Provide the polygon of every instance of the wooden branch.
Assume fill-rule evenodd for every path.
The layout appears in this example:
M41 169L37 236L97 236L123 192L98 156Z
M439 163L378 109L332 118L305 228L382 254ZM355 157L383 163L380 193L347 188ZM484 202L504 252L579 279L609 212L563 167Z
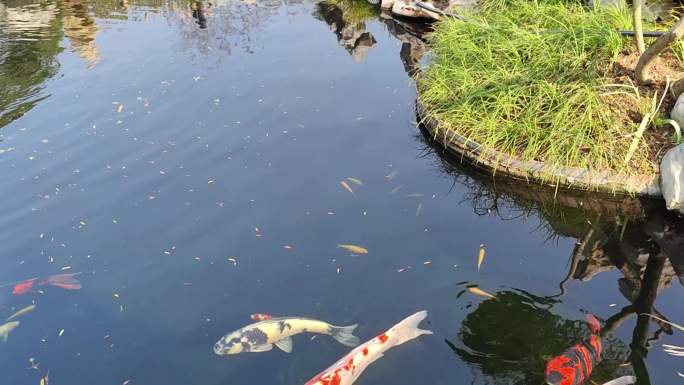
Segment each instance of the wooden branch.
M652 81L648 76L648 71L653 62L661 52L668 48L671 44L684 36L684 18L682 18L673 26L671 30L659 37L640 57L635 70L636 74L636 79L639 84L646 84Z
M633 20L634 27L635 37L637 44L638 51L640 55L645 52L645 48L643 31L642 14L642 7L645 0L634 0Z

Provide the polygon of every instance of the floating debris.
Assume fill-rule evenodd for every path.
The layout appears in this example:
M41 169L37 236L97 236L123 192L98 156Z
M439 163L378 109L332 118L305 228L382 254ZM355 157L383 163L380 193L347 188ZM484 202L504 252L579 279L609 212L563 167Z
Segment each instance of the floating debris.
M401 190L404 186L405 185L400 185L394 188L389 192L392 194L394 194Z
M418 204L415 215L417 218L420 215L423 205L422 201L421 203Z
M62 337L65 332L65 329L61 329L58 334L58 337Z
M234 267L235 266L236 267L238 263L236 258L232 257L228 257L228 261L232 263Z
M354 254L367 254L369 250L361 246L350 244L338 244L337 246L338 248L342 248Z

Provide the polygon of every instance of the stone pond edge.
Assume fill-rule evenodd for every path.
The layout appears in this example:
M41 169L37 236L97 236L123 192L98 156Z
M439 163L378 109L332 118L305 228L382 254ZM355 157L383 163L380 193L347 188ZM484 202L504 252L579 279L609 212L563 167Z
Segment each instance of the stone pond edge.
M445 148L460 156L462 161L470 162L497 175L502 174L510 178L569 190L581 190L614 194L633 195L655 198L662 198L659 172L650 175L640 174L628 176L609 170L596 171L584 168L566 167L553 167L540 161L526 160L485 147L457 133L439 129L441 125L439 121L429 115L428 110L418 97L416 101L416 111L419 123L423 124L433 138ZM444 134L438 136L439 131Z

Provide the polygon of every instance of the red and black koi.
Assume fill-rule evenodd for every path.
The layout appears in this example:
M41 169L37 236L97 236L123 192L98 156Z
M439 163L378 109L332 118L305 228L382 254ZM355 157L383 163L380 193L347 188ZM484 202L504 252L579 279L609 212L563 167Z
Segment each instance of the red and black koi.
M586 321L592 334L590 338L572 347L548 362L545 373L547 385L577 385L584 384L589 378L594 368L601 360L602 343L599 335L601 328L600 323L596 317L592 315L587 315Z

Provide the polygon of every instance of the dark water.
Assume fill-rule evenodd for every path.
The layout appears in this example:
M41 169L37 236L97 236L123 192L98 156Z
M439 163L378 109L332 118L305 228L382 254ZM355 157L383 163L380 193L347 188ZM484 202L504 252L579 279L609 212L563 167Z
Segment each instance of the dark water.
M684 222L662 210L662 202L614 201L558 194L535 188L517 188L473 173L436 149L415 125L415 91L409 76L425 48L412 33L424 28L381 17L373 7L344 0L333 2L228 1L219 3L78 1L1 1L0 8L0 174L2 283L0 317L33 303L37 306L0 346L1 384L35 384L49 372L49 384L302 384L349 351L329 337L295 336L293 354L276 351L227 357L214 356L212 345L224 334L249 323L252 312L306 316L340 324L359 323L358 335L365 341L416 310L430 311L428 327L436 333L393 349L364 372L358 384L541 384L545 361L588 335L583 315L591 311L604 321L604 360L592 378L598 383L636 372L641 384L671 384L683 381L684 358L665 354L662 344L684 345L683 332L634 315L652 310L674 322L684 322L682 277ZM22 295L13 295L11 282L80 271L81 291L48 286ZM341 243L365 246L370 253L355 257L336 246ZM475 283L498 299L479 298L464 290ZM480 273L475 266L480 243L485 245L486 257ZM363 186L347 180L353 195L339 183L349 177L361 179Z

